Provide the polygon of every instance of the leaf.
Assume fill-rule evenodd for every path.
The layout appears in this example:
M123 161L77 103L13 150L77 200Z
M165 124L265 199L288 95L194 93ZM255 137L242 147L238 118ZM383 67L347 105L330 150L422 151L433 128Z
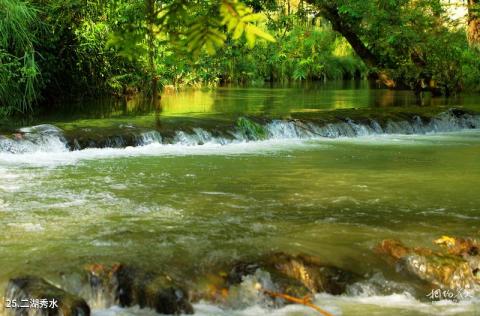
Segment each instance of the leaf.
M441 238L434 240L434 243L440 245L444 245L448 247L455 245L456 239L452 237L446 236L442 236Z
M249 29L257 36L271 42L276 42L275 38L271 35L264 31L258 27L254 25L249 25Z
M244 34L246 39L248 47L253 48L257 38L261 38L271 42L275 42L275 38L252 23L265 20L264 14L258 13L252 13L253 9L236 0L223 0L220 5L220 13L223 18L221 24L226 26L228 32L232 34L232 39L236 40L240 39Z
M215 55L216 51L216 49L212 41L206 41L205 46L206 49L208 54L211 55Z
M243 23L238 23L232 36L233 39L235 40L239 39L242 35L244 31L245 27L245 24Z
M256 37L254 32L251 29L252 26L250 25L246 25L245 30L245 35L249 48L253 48L255 45L255 41Z
M256 14L250 14L243 17L240 19L244 22L259 22L265 20L265 16L264 15L259 13L254 13Z

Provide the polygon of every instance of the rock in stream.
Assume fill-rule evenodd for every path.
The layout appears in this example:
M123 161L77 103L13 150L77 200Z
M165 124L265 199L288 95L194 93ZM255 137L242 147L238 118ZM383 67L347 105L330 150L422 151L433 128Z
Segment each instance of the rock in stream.
M43 279L32 276L26 276L24 277L17 277L9 280L5 293L5 315L10 316L90 316L90 309L86 302L81 298L72 294L68 293Z
M238 288L253 278L257 284L258 290L265 290L284 294L295 297L301 297L310 296L316 293L324 292L336 295L345 293L347 285L354 283L360 278L353 273L325 264L320 258L303 254L295 255L279 252L263 256L257 260L237 262L219 272L208 274L201 279L197 281L197 287L192 294L193 301L203 299L218 302L227 302L232 294L238 292ZM282 304L286 302L274 302L274 305Z
M121 264L117 264L110 267L97 264L87 267L89 283L94 295L106 295L111 297L114 304L118 304L122 307L128 307L137 305L141 308L147 307L153 309L157 312L163 314L193 314L193 308L189 301L187 291L180 286L169 276Z
M377 247L378 252L388 256L399 268L435 287L459 290L476 291L480 289L480 262L479 245L477 241L470 239L453 238L444 236L434 242L443 247L436 251L423 247L411 248L396 240L383 240Z

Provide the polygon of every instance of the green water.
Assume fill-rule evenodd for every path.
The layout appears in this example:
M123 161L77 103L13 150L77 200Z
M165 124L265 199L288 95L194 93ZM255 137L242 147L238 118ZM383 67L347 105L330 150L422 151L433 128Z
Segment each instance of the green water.
M35 153L20 155L0 155L0 283L15 275L31 273L58 280L60 272L76 271L87 263L98 262L107 263L124 262L164 271L179 278L191 279L218 264L263 254L269 251L302 252L319 256L327 263L364 275L367 280L376 275L393 282L391 287L365 296L317 296L317 303L340 315L381 315L454 314L477 315L480 308L476 302L433 305L424 299L425 293L405 291L413 282L402 277L372 250L384 238L397 238L412 246L432 246L432 240L442 235L478 236L480 229L480 130L444 134L397 136L374 136L345 139L319 140L275 140L217 146L154 145L146 148L114 149L92 149L76 152ZM259 307L240 311L222 311L206 304L195 306L200 314L253 315L268 313ZM301 307L289 307L278 312L282 315L302 315L311 312ZM98 314L115 315L119 311L109 310ZM348 99L352 91L346 90L343 98Z
M341 81L337 82L299 84L290 86L272 87L268 86L251 88L235 87L223 87L213 90L188 89L162 96L160 109L155 109L142 96L111 99L87 100L72 100L68 103L54 104L34 118L9 120L0 121L0 132L5 131L9 132L14 128L30 125L46 123L56 124L65 129L84 128L108 128L131 124L139 126L156 127L163 119L176 118L201 118L214 117L227 118L248 115L260 115L270 117L287 117L293 114L305 114L338 109L376 109L380 111L391 108L424 108L461 106L471 109L480 110L477 94L464 94L449 98L433 98L428 93L418 98L410 91L394 91L368 88L369 84L365 81Z

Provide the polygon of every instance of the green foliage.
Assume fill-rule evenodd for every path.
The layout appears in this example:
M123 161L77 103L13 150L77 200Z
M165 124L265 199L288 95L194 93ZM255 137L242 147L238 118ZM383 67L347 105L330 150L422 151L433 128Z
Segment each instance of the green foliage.
M139 92L149 94L162 85L189 86L214 86L227 83L243 84L313 80L332 80L367 77L368 73L383 70L404 88L416 89L420 86L434 86L437 92L447 94L463 89L480 90L480 53L469 48L463 25L452 22L440 0L367 0L315 0L293 1L257 0L195 0L107 0L97 1L71 0L0 0L0 115L30 112L36 103L50 104L66 97L88 97L112 94L119 96ZM349 43L350 39L342 37L337 25L328 22L325 8L335 9L344 23L358 37L377 60L376 66L367 68Z
M257 38L261 38L271 42L275 42L275 38L255 25L254 23L264 21L266 17L261 13L253 13L253 9L236 0L231 0L229 1L222 1L220 7L220 14L223 19L221 23L227 26L228 32L232 34L232 40L238 40L243 35L245 36L247 43L250 48L254 47Z
M375 72L381 70L389 74L396 83L398 88L417 89L421 86L429 86L438 93L450 94L460 90L464 83L463 69L469 69L470 74L476 66L472 64L466 67L465 62L471 63L473 60L462 58L470 50L466 40L465 25L459 24L464 22L451 20L444 1L438 0L421 0L417 1L399 0L373 0L369 1L359 0L348 1L344 0L324 1L309 1L325 18L336 19L338 32L343 33L354 32L375 59L375 64L370 71ZM328 13L337 10L338 18Z
M218 24L213 20L207 17L204 17L198 22L192 25L188 32L188 42L187 46L188 50L197 54L197 55L203 47L210 55L214 55L219 48L223 46L225 41L227 38L226 34L225 34L218 29Z
M217 55L222 71L219 75L224 82L244 83L269 81L284 82L304 80L332 80L361 77L366 73L366 69L361 60L354 56L351 48L346 41L330 29L325 27L307 25L299 23L288 26L289 30L285 31L279 22L271 23L270 32L276 36L277 40L274 44L259 43L252 49L243 46L231 45Z
M460 62L462 66L462 70L461 72L463 77L463 81L466 90L474 91L476 92L480 92L480 52L477 50L463 50Z
M30 110L32 103L36 101L39 87L39 80L40 72L36 62L34 45L36 40L34 29L39 23L37 17L37 10L30 6L28 3L16 0L0 0L0 114L4 115L19 112L25 113Z

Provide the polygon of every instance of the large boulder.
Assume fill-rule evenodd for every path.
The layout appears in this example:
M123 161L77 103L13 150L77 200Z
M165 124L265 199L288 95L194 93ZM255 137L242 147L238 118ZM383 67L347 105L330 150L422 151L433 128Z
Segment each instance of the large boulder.
M90 316L90 309L86 302L81 298L66 292L41 278L30 276L24 276L10 279L7 285L5 293L5 315L10 316Z
M154 309L157 312L163 314L193 314L193 308L189 301L187 291L180 286L170 277L156 272L147 271L137 268L121 264L116 264L110 267L96 264L87 267L89 282L95 296L104 295L111 297L112 303L117 304L123 307L128 307L138 305L141 309L146 307Z
M325 292L331 294L338 295L345 292L347 285L351 284L358 280L358 276L353 273L324 263L319 257L303 254L294 256L284 253L274 253L266 258L263 264L267 270L276 272L286 277L294 279L300 282L313 293L318 293Z
M196 281L196 289L191 293L194 300L204 299L219 302L227 301L229 296L234 292L238 286L247 281L251 281L252 277L257 279L259 289L280 293L295 297L304 297L323 292L337 295L345 293L347 285L354 283L360 278L352 273L326 264L318 257L303 254L295 255L279 252L265 255L256 260L237 262L216 273L210 273Z
M406 246L398 240L383 240L377 247L377 251L385 255L393 261L401 269L418 278L429 283L433 286L441 288L446 288L454 290L478 290L480 287L480 277L479 273L480 263L480 259L477 242L469 239L456 239L448 237L443 237L435 241L435 243L441 245L441 249L436 251L423 247L411 248Z

